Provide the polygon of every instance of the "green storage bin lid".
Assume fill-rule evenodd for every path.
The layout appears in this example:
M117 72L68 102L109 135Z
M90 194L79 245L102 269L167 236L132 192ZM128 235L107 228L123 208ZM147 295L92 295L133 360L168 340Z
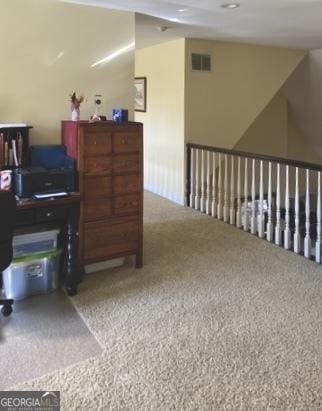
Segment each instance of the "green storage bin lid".
M13 258L12 263L23 263L32 261L38 259L45 258L56 257L62 254L62 249L59 249L55 250L30 254L24 256L18 257Z

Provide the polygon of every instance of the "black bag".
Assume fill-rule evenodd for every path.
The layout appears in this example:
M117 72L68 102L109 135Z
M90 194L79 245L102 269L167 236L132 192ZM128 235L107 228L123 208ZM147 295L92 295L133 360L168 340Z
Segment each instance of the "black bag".
M16 201L13 192L9 191L0 190L0 272L7 268L10 264L12 259L12 242L15 223L16 207Z

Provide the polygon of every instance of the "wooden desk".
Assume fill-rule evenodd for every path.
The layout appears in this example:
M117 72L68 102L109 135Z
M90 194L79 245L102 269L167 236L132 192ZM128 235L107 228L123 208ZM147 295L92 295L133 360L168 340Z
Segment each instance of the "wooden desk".
M43 200L37 200L29 199L17 200L17 206L16 227L31 226L35 226L35 232L37 229L36 224L53 223L61 228L61 237L63 252L62 274L61 279L64 284L67 291L70 296L77 294L77 287L81 279L83 271L78 262L78 235L79 213L79 206L81 197L79 193L73 193L65 197L59 198L54 198Z

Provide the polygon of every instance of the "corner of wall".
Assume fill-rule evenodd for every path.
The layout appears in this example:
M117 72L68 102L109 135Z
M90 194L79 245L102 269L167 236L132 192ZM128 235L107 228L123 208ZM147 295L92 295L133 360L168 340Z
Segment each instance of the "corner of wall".
M288 158L292 159L297 160L319 164L322 164L322 158L317 152L312 144L308 138L302 134L292 120L291 116L289 116L288 131Z
M185 136L185 126L184 122L185 110L184 84L185 80L185 39L181 38L141 49L136 52L135 76L147 76L147 111L143 113L136 112L135 120L144 123L144 149L145 169L144 184L146 189L180 204L184 204L185 190L185 156L184 152Z
M234 149L256 153L280 157L287 157L288 153L288 104L286 98L281 93L277 93L270 101L264 109L254 121L234 147Z

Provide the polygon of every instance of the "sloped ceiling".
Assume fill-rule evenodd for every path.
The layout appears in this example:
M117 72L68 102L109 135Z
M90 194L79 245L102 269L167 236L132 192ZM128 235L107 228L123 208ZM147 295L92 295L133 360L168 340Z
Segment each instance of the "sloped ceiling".
M234 10L223 9L221 5L229 0L58 0L74 3L132 11L146 15L138 17L137 36L138 47L146 46L150 44L180 37L190 37L233 41L293 48L312 49L322 48L322 26L321 22L322 10L322 0L236 0L241 6ZM167 31L161 32L156 28L161 25L171 27ZM156 18L164 20L163 22L155 19Z

